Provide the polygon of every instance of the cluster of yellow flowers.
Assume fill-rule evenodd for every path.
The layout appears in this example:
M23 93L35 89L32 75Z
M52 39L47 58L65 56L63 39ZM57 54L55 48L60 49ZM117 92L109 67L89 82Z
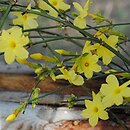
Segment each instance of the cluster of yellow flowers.
M85 43L80 53L76 52L72 52L62 49L53 50L53 51L61 56L75 56L67 60L72 63L69 67L64 64L64 61L60 61L58 57L54 56L55 57L46 56L42 54L38 53L33 54L29 55L27 48L31 46L29 37L31 36L27 30L32 29L37 29L38 25L37 21L38 16L43 12L51 18L55 20L61 22L56 18L63 19L62 24L66 23L64 26L68 25L74 29L79 29L79 32L83 33L82 32L87 26L86 18L90 17L97 20L101 22L103 21L107 21L105 18L99 15L89 13L88 11L92 0L87 0L83 8L78 2L73 2L73 6L79 13L75 13L75 17L70 24L68 19L63 20L65 17L65 12L71 9L71 6L62 0L39 0L34 2L37 6L37 8L31 10L31 4L30 3L24 11L14 11L10 12L17 17L13 19L13 27L6 30L2 30L0 37L0 51L4 56L5 62L8 64L12 64L16 60L18 63L26 65L34 69L36 74L37 74L39 79L42 80L49 76L55 81L57 79L63 79L68 80L69 83L79 86L83 85L85 79L89 79L93 77L95 73L100 72L104 73L101 66L106 66L111 63L112 60L115 55L111 50L107 48L107 46L112 49L116 51L118 50L119 35L115 34L107 35L103 29L96 30L96 33L93 34L93 39L97 39L95 41L87 40ZM81 112L82 116L89 119L90 125L95 126L98 122L98 118L105 120L109 119L108 112L109 108L115 105L119 105L123 104L124 100L130 96L130 88L126 86L130 85L130 81L126 82L120 86L118 81L115 75L111 74L106 77L106 84L102 84L100 90L98 94L92 93L92 101L88 100L85 100L86 109ZM40 64L34 63L28 61L28 56L34 60L38 60L51 63L51 64L55 64L55 68L51 69L48 66L44 67ZM16 111L7 118L7 121L11 121L15 119L25 106L25 103L20 109L16 109ZM34 95L38 98L39 88ZM32 103L34 108L38 102L38 101ZM60 74L55 74L56 71L59 71ZM59 18L60 14L64 15ZM82 35L87 39L86 35Z
M102 84L100 90L98 94L92 93L93 97L93 101L87 100L85 100L86 109L81 112L82 116L86 118L89 118L89 121L90 125L95 126L98 122L98 118L102 119L103 120L107 120L109 118L107 110L114 105L120 106L119 105L123 104L123 101L125 101L125 98L129 98L130 96L130 88L126 86L130 85L130 80L126 82L120 86L118 81L115 75L111 74L106 79L107 84Z
M7 30L3 30L1 36L0 35L0 40L2 44L1 43L0 46L0 52L4 52L5 58L6 63L10 64L14 62L15 57L18 57L22 59L26 59L28 58L27 51L22 47L25 46L30 43L29 42L28 36L26 36L23 34L22 33L22 29L19 27L12 27L11 29ZM25 31L25 29L37 28L38 26L38 24L36 20L38 16L39 15L32 14L25 11L26 12L22 12L18 11L20 12L12 12L13 15L17 16L17 18L13 20L13 24L16 25L21 25ZM42 0L38 0L37 3L39 8L40 8L43 10L48 10L50 15L56 17L58 17L58 12L49 5L51 5L58 10L66 11L66 10L70 9L70 5L66 4L63 0L48 0L49 4L48 4ZM86 22L82 23L79 22L84 21L86 16L85 14L88 9L88 8L90 4L90 0L88 0L88 1L85 6L83 10L81 6L81 5L77 4L79 3L74 2L74 7L78 10L80 11L80 15L76 17L74 21L74 25L79 27L79 23L85 27L86 27ZM31 4L29 4L27 8L27 10L31 10ZM23 56L20 56L20 54L23 54ZM4 42L6 45L3 44ZM10 37L9 39L7 38ZM17 50L20 49L19 51ZM20 53L17 53L18 52Z
M72 70L81 74L84 73L85 77L89 79L92 78L93 74L93 72L100 72L102 68L101 67L98 63L99 58L102 58L102 60L104 64L104 65L108 65L112 60L112 58L116 55L109 50L103 46L98 43L96 43L93 45L92 46L90 41L86 41L86 42L83 48L82 53L80 56L75 59L75 62L72 68ZM116 45L118 41L118 36L112 35L111 36L107 38L104 34L101 34L101 35L97 37L103 41L101 42L104 42L113 48L116 49ZM78 85L82 85L83 82L80 82L82 83ZM57 50L56 50L57 52L59 51ZM60 49L59 52L61 52ZM74 84L77 85L79 84Z

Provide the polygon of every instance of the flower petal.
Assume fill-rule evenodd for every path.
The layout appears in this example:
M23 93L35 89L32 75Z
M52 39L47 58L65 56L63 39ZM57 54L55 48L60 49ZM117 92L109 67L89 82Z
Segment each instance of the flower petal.
M85 18L77 17L76 17L73 22L74 25L82 29L86 27L86 19Z
M113 47L114 46L115 46L118 41L118 36L112 35L106 40L107 44L108 44Z
M84 10L87 11L88 11L89 7L91 3L91 0L87 0L86 5L85 3Z
M62 1L61 3L60 1L60 5L59 9L63 10L64 11L68 10L70 7L70 5L69 5Z
M96 55L88 54L87 57L89 61L89 62L93 63L97 63L98 61L98 56Z
M76 75L74 70L69 70L67 75L68 75L69 78L70 76L70 80L73 81L74 81L77 75Z
M110 92L111 94L111 90L108 84L102 84L100 90L100 91L104 96L109 94Z
M14 19L13 20L13 24L16 25L22 25L23 24L22 19L18 18Z
M42 9L43 10L48 10L50 7L47 3L42 0L38 0L38 7Z
M128 87L126 87L122 92L122 96L125 97L130 97L130 88Z
M114 105L113 97L110 93L110 95L104 97L102 101L104 108L107 108L112 106L113 105Z
M9 41L11 38L10 34L5 30L3 30L1 36L1 42L4 44L8 45L9 43Z
M76 75L75 79L72 81L73 84L78 85L83 85L84 81L83 77L80 75Z
M107 112L106 111L102 111L98 113L99 118L103 120L107 120L109 117Z
M107 76L106 81L110 87L118 87L119 85L119 83L116 77L117 76L110 74L112 75Z
M82 109L81 115L85 118L89 118L90 114L90 111L87 109L83 110Z
M47 10L49 10L49 15L53 16L54 17L58 17L58 15L57 11L56 11L52 8L51 7Z
M122 104L123 102L123 98L120 94L119 96L114 97L114 102L117 106Z
M22 37L17 40L17 41L20 46L24 46L28 44L29 43L29 39L26 35L26 37L23 35ZM21 41L20 42L20 40L21 40Z
M67 80L65 76L63 75L58 75L57 74L56 79L66 79Z
M91 64L91 69L95 72L100 72L101 70L101 66L97 64L93 64L92 66Z
M7 64L9 64L13 63L15 59L15 55L12 49L7 49L4 54L4 57Z
M84 11L83 10L82 6L78 3L77 2L73 2L73 4L77 11L78 10L80 12Z
M23 47L17 47L14 51L16 56L21 59L27 59L29 54L27 50Z
M96 114L97 115L94 114L93 116L89 118L89 122L92 127L96 126L98 122L98 115Z
M15 40L16 39L22 36L22 28L18 27L14 26L16 27L13 27L7 30L11 35L11 38L12 36Z
M85 77L89 79L93 76L93 71L89 70L91 69L88 69L84 70Z
M85 100L85 104L86 108L88 108L92 106L93 104L93 102L89 100Z
M129 84L130 86L130 80L126 82L119 87L124 88L128 86Z
M32 19L29 19L28 22L23 23L24 27L23 25L25 31L25 29L28 29L37 28L38 26L38 22L37 24L36 20Z
M111 54L113 53L108 50L107 49L102 57L103 61L103 62L106 66L107 65L111 62L113 57L115 56Z
M0 52L4 52L6 49L7 47L8 46L0 41Z

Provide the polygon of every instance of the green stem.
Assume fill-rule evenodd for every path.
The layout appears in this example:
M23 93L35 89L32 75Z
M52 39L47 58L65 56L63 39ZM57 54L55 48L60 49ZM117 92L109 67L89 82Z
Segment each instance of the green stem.
M72 20L74 20L74 18L69 15L66 14L66 16ZM94 28L91 26L87 24L85 25L88 26L91 30L91 28L97 30L95 31L99 31L95 28ZM86 28L82 30L87 30L87 28ZM97 26L96 25L96 27L97 27Z
M3 51L1 54L0 52L0 56L4 54Z
M53 38L48 40L44 40L33 43L32 45L42 44L43 43L50 42L54 41L52 42L59 40L63 40L63 37L56 37L58 38ZM79 43L71 39L67 39L76 45L82 48L84 46Z
M87 40L89 38L83 37L76 37L64 36L60 35L61 38L62 36L63 40L64 38L67 39L74 39ZM31 38L55 38L60 37L58 36L28 36Z
M6 1L0 1L0 5L1 4L9 5L9 1L8 0Z
M107 44L105 43L102 45L105 46L105 47L116 55L130 66L130 61L117 51Z
M102 42L100 40L96 38L92 35L85 31L81 29L80 29L77 27L71 24L66 22L67 21L63 21L54 17L51 16L44 13L40 13L35 11L31 11L31 13L32 13L43 16L47 18L51 19L58 22L63 23L63 24L68 26L82 33L86 36L89 36L90 38L94 38L93 41L100 43ZM129 65L130 65L130 61L118 52L110 46L109 45L105 43L104 46L111 51L120 58L124 61Z
M49 15L43 12L33 11L28 11L31 13L39 15L53 20L63 24L70 27L70 28L74 28L73 29L78 31L86 37L88 36L89 37L93 39L93 41L98 42L100 41L91 34L79 28L68 22L57 18Z
M60 62L60 59L59 58L54 51L47 43L46 41L45 44L52 54L55 55L59 62ZM44 39L41 34L42 33L38 32L41 38L44 40Z
M67 40L80 47L83 48L83 45L76 41L70 38L66 38L65 40ZM60 37L64 37L64 36L56 33L45 31L41 31L47 34L59 36L58 37L62 36ZM86 38L86 40L91 40L91 38ZM69 37L69 36L68 35L68 37Z
M64 16L62 13L51 4L50 3L48 0L44 0L44 2L45 2L51 7L62 17Z
M64 38L63 38L61 37L64 37L64 36L59 34L51 32L46 31L42 31L40 32L52 35L55 35L55 37L58 36L58 39L60 37L63 39L64 39ZM68 38L65 38L65 39L66 40L67 40L80 47L83 48L83 45L76 41L71 39L70 37L69 39L69 35ZM84 38L87 40L91 40L91 38ZM66 35L65 37L68 37ZM48 37L48 36L47 35L47 37Z
M87 30L100 28L105 27L109 27L122 26L126 26L130 25L130 23L119 23L117 24L107 24L105 25L92 27L92 26L84 29L82 30Z
M77 27L71 24L70 23L59 19L51 16L44 13L42 13L35 11L31 11L31 13L32 13L43 16L47 18L51 19L58 22L63 23L63 24L68 26L84 34L83 35L87 36L86 37L88 36L93 39L93 41L100 43L102 42L98 39L94 37L94 36L87 32L81 29L80 29ZM129 65L130 65L130 61L118 52L110 46L109 45L105 43L104 46L116 55L124 61Z
M130 54L119 44L117 45L126 53L124 54L128 54L126 55L130 57Z
M124 71L126 71L123 67L116 63L112 61L111 64L112 64L121 69Z
M45 33L50 35L61 36L61 35L55 32L45 31L47 30L41 30L42 33Z
M88 36L88 37L92 38L92 41L96 42L101 44L101 41L93 36L93 35L87 32L82 29L81 29L66 21L56 18L45 13L44 11L40 12L32 10L33 11L27 11L30 13L42 16L50 19L56 21L65 25L78 31L86 37ZM129 65L130 65L130 61L127 59L122 55L110 46L106 44L104 44L104 46L115 54L121 59ZM58 40L60 39L62 38L58 38Z
M36 101L35 100L43 98L52 94L54 94L60 92L73 86L71 83L70 85L64 86L66 87L61 87L53 90L53 91L46 93L42 95L37 98L31 100L30 99L28 103L32 103L32 101Z
M41 80L38 80L36 84L33 88L27 100L27 102L24 109L23 114L24 114L27 107L28 103L30 100L35 88L38 86Z
M74 44L81 48L83 48L84 45L83 45L76 41L72 39L66 39L68 40ZM89 39L89 38L88 37L88 39Z
M107 73L109 74L102 73L95 76L90 79L92 79L96 80L99 79L103 79L108 75L113 74L117 75L115 74L122 73L126 73L126 72L130 73L130 72L125 70L123 71L113 72Z
M30 29L24 30L22 31L24 32L37 31L48 29L53 29L62 27L60 26L50 26L48 27L43 27Z
M127 63L123 61L124 64L127 70L128 72L129 70L129 68L127 64L125 64Z
M13 6L14 5L10 3L7 8L6 11L0 21L0 30L1 30L3 25L4 25L6 19L10 11Z
M116 114L111 111L113 110L109 110L109 113L117 120L117 124L118 123L125 129L123 130L128 130L128 127L126 126L124 121L119 118Z
M39 41L37 42L31 44L34 45L35 45L43 43L50 42L58 40L62 40L64 38L59 37L61 38L57 38L46 40Z

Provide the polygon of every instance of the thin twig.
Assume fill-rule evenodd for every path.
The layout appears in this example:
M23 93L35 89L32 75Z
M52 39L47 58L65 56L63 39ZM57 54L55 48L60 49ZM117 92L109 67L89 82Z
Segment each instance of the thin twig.
M123 130L128 130L128 128L125 124L125 122L118 117L114 112L111 111L113 110L109 110L109 113L116 119L117 123L118 123L125 129Z
M7 8L3 16L0 21L0 28L1 30L3 26L7 17L10 12L10 11L13 6L13 5L14 4L10 3Z
M39 84L41 81L42 80L38 80L36 83L36 84L32 89L32 90L27 100L27 102L23 111L23 115L24 114L27 107L28 103L30 100L35 88L37 88Z
M32 101L36 101L35 100L43 98L52 94L54 94L60 92L73 86L75 86L71 84L69 85L55 89L53 91L46 93L42 95L37 98L35 98L31 100L28 101L28 103L32 103Z

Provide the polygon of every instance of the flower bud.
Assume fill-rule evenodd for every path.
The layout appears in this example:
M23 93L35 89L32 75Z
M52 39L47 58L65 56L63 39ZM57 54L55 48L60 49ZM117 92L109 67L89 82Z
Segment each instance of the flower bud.
M12 113L14 114L10 114L6 119L6 122L12 122L14 120L16 120L14 119L18 116L17 115L16 113Z
M72 52L61 49L56 50L54 51L61 55L72 55Z
M41 53L34 53L36 54L31 54L30 57L35 60L44 60L44 61L53 63L57 62L57 60L54 56L54 58L40 54Z

